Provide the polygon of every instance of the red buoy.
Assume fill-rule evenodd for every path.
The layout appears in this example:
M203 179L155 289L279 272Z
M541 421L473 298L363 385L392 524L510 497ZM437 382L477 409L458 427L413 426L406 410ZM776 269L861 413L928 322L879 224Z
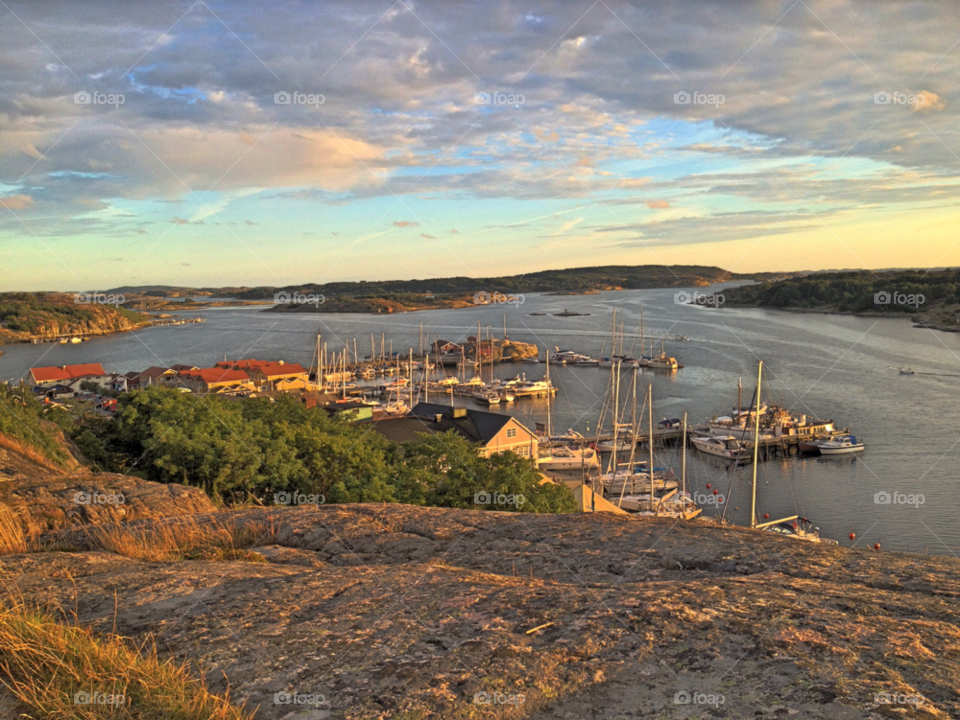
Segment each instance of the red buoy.
M874 549L879 551L881 546L880 545L879 543L875 543L873 547Z
M714 495L718 495L718 490L716 489L714 489L713 492Z
M719 497L717 502L719 503L717 504L722 504L723 502L723 498L721 497Z
M768 519L769 518L769 514L764 514L764 519Z
M855 540L855 533L852 533L852 531L849 535L849 539L852 541Z
M710 483L707 483L706 486L707 489L710 489L712 487Z

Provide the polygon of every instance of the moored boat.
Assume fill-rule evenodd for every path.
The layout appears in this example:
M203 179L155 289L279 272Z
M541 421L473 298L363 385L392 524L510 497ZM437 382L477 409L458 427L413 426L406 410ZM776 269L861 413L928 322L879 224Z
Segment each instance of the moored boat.
M863 451L865 448L865 443L852 435L841 435L816 443L822 456L823 455L835 455L848 454Z

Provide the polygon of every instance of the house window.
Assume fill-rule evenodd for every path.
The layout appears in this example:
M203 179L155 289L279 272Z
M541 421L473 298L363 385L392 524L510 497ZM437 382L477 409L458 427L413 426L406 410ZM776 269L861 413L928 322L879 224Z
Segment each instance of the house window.
M525 446L519 448L519 455L523 457L528 457L529 455L529 447Z
M512 438L516 437L516 429L514 428L508 428L506 434L507 438Z

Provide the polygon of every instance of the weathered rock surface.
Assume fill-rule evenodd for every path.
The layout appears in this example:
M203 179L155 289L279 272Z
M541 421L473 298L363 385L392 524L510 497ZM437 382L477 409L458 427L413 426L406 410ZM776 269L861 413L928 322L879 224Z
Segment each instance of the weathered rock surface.
M59 464L44 454L40 449L26 445L13 437L0 433L0 481L15 478L62 475L81 470L85 461L76 446L61 431L56 430L57 444L63 449L63 465ZM52 422L49 427L55 427Z
M712 524L602 515L541 516L378 505L347 505L312 508L276 508L229 513L236 519L272 518L281 529L259 553L269 562L141 562L102 552L15 555L0 559L0 582L27 597L55 599L95 628L141 638L154 633L163 652L197 661L216 690L230 684L233 695L260 706L258 718L279 719L300 708L274 702L275 692L324 695L325 703L305 718L528 718L539 720L712 717L748 718L960 718L960 626L955 604L960 591L960 563L951 558L887 554L811 544ZM882 693L923 698L921 705L877 703ZM476 693L493 693L494 704L475 704Z
M0 505L12 507L33 533L54 531L78 527L89 524L137 520L216 511L215 505L201 489L174 484L161 484L130 476L108 473L79 473L64 476L21 478L0 482Z

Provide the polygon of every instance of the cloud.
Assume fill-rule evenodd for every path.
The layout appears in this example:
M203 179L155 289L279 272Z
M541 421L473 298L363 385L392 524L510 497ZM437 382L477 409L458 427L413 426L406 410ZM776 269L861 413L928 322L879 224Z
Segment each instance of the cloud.
M649 200L644 202L649 208L656 209L667 209L671 207L668 202L664 200Z
M930 91L921 91L917 93L917 102L914 107L915 111L922 112L926 112L936 110L943 110L945 106L939 95Z
M175 216L171 222L174 224L181 225L187 225L191 223L188 220L178 217Z
M419 226L419 222L409 221L393 221L393 225L397 227L403 228L408 227L414 227Z
M420 233L420 237L426 239L435 240L438 238L435 236L424 233Z
M34 201L32 197L25 195L14 195L12 196L0 197L0 206L13 210L22 210L28 208L34 204Z

